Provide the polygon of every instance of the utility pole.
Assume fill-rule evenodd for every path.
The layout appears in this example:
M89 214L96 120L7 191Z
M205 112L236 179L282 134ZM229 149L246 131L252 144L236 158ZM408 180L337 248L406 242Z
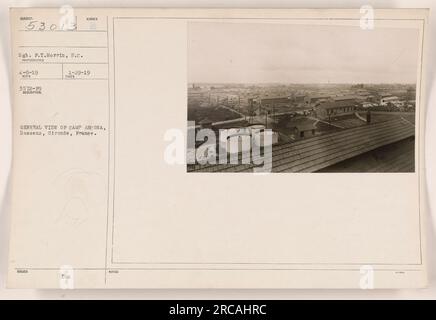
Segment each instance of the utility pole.
M268 115L269 111L267 109L266 111L265 125L265 129L267 129L268 121Z

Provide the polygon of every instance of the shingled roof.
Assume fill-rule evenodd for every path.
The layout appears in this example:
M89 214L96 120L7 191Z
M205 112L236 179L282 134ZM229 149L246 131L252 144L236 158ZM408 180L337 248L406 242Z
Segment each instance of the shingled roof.
M333 133L291 142L275 145L272 150L272 172L314 172L345 160L386 145L387 145L415 135L415 127L401 118L397 119L365 125L354 128L343 130ZM187 167L189 172L197 171L202 172L253 172L254 164L241 164L241 155L239 155L239 164L222 164L190 165Z

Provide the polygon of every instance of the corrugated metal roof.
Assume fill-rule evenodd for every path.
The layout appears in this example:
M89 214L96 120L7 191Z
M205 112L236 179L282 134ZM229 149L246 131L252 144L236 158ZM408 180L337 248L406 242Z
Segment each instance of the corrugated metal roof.
M388 121L375 123L320 136L305 139L294 142L285 143L274 146L272 150L272 172L314 172L337 163L383 146L389 144L399 141L412 136L415 134L415 128L409 123L401 119L396 119ZM188 171L213 172L252 172L254 164L213 164L209 165L188 165ZM239 155L239 163L241 163L241 155Z
M390 159L375 167L370 169L369 172L413 172L415 168L414 163L414 144L409 144L407 150L405 150L400 154Z

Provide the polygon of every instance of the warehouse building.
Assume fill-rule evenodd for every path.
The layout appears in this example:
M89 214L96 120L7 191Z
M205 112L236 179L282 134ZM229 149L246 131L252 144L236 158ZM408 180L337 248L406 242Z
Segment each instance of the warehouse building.
M315 105L315 104L324 102L330 99L330 96L326 95L318 95L316 96L309 96L305 97L305 102L307 105L312 104L310 105Z
M292 105L292 101L291 97L285 96L287 97L272 97L264 98L260 99L260 103L261 107L267 109L267 110L271 110L274 108L285 107L289 107Z
M355 100L340 100L338 101L332 101L324 103L320 105L316 108L316 114L318 118L331 120L333 117L354 114L356 111L356 105Z
M386 106L390 104L396 105L400 104L400 99L396 96L388 96L386 97L382 97L380 101L380 105L382 106Z

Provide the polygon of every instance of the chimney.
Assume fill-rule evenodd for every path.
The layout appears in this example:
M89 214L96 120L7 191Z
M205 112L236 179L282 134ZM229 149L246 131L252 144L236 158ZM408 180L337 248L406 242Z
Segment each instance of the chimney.
M366 114L366 120L367 124L370 124L371 122L371 112L369 109Z

